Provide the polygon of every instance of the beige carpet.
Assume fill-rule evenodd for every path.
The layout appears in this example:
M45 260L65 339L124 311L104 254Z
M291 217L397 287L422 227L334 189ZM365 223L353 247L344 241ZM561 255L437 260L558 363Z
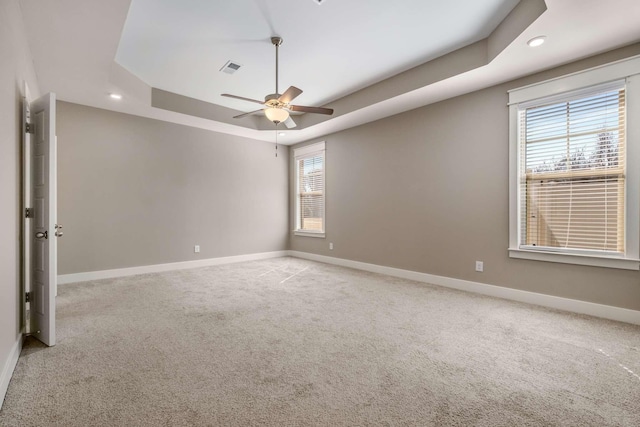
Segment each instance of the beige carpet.
M345 425L413 426L448 425L521 426L565 425L582 426L640 426L640 327L556 311L293 258L269 260L60 286L58 301L58 345L50 349L28 339L12 379L0 418L1 426L259 426Z

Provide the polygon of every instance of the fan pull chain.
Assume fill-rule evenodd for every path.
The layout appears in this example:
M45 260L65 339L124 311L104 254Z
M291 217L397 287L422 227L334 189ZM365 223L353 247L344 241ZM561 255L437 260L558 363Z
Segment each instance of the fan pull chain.
M278 132L277 125L276 123L275 134L275 156L277 159L278 155Z

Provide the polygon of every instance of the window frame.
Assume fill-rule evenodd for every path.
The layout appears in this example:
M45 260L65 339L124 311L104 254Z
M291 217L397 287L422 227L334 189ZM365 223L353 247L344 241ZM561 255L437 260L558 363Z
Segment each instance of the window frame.
M321 238L325 238L326 228L326 147L325 140L317 143L294 149L295 199L295 221L293 233L298 236ZM301 207L299 169L299 161L305 159L322 156L322 192L323 196L322 211L322 231L304 230L300 228L300 211Z
M508 254L512 258L633 270L640 270L640 120L633 119L640 116L640 55L630 58L509 91L509 243ZM587 93L602 86L604 91L608 84L614 84L623 80L626 93L626 142L625 217L625 247L624 254L613 254L603 251L551 249L535 249L529 246L522 248L521 241L521 195L519 190L521 174L521 150L519 113L524 108L530 108L535 105L545 104L556 99L563 100L583 93Z

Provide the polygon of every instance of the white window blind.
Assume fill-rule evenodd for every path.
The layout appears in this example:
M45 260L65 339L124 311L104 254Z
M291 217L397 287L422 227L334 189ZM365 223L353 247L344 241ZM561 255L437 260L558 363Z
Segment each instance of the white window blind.
M296 197L297 201L296 206L296 231L319 234L324 233L325 227L325 158L324 143L320 143L305 147L294 151L296 166L296 185L297 193Z
M520 153L520 179L519 184L520 216L520 247L564 251L596 251L623 255L625 251L625 181L626 159L625 118L625 85L621 83L545 101L529 103L518 110Z

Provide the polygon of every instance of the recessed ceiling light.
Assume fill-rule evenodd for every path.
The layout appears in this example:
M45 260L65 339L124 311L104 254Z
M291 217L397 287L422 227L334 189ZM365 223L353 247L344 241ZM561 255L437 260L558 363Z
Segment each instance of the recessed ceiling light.
M122 99L122 95L120 94L114 93L110 93L109 97L116 100L120 100Z
M541 45L545 42L546 36L538 36L529 40L527 43L530 47L536 47Z

